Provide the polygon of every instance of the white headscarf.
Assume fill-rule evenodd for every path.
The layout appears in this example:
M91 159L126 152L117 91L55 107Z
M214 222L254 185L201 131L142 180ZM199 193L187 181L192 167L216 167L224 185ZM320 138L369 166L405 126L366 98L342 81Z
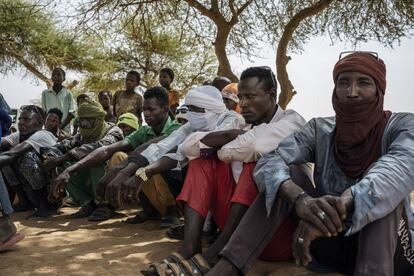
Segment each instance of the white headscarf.
M190 90L187 94L185 101L186 106L192 105L205 109L205 113L192 112L190 111L187 113L188 121L194 131L207 131L214 130L216 127L220 116L227 110L223 102L221 93L218 89L209 85L205 86L200 86Z

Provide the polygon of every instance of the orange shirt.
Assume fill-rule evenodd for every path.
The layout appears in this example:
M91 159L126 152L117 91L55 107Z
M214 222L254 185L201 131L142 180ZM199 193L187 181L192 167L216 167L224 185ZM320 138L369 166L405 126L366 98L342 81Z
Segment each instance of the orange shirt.
M179 93L176 91L172 89L171 89L168 94L169 94L169 105L170 109L172 107L178 107L179 105Z

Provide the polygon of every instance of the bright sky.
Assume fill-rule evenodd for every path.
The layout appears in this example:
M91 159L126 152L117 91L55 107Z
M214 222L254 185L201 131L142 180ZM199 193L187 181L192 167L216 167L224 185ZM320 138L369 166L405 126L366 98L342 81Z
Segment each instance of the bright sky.
M333 65L337 62L340 51L353 50L350 46L343 43L338 43L332 46L328 38L315 38L306 44L304 53L291 55L292 59L287 67L292 83L298 92L288 107L296 110L308 120L314 117L329 116L333 114L331 103L331 95L333 87L332 74ZM387 66L387 88L385 98L385 108L394 111L401 111L414 112L414 96L410 81L414 76L414 39L404 39L401 44L393 49L385 48L377 43L369 43L360 45L357 50L376 51ZM43 83L36 84L31 77L19 75L0 76L0 91L8 102L10 106L17 107L40 99L41 91L45 88ZM264 46L260 51L262 58L254 58L252 62L232 56L230 60L234 70L238 76L246 68L250 66L256 66L269 65L275 72L275 52L272 48ZM69 74L66 78L72 81L73 77Z

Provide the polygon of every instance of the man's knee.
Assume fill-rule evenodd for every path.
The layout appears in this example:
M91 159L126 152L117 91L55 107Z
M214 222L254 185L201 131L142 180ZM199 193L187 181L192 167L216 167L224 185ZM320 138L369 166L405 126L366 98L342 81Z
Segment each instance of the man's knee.
M111 168L112 168L120 163L124 160L127 159L128 155L124 152L119 151L119 152L114 153L108 162L108 167Z

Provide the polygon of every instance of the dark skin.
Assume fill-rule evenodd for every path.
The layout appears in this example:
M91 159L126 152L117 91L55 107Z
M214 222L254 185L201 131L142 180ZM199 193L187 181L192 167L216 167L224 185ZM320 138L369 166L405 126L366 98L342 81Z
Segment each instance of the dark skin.
M230 110L235 110L237 106L237 103L232 100L227 98L223 98L223 101L226 106L227 109Z
M45 129L55 134L56 135L60 125L61 121L58 115L53 113L49 113L46 118L45 123Z
M65 80L65 76L61 70L56 70L55 68L52 73L52 80L53 84L52 88L53 90L56 94L60 92L61 91L63 87L63 83ZM71 121L74 117L75 116L71 113L70 112L67 116L67 117L61 124L59 128L62 129L66 127Z
M211 85L215 87L220 91L222 91L224 87L231 83L231 82L228 78L222 77L218 77L214 78L211 84Z
M35 133L37 131L42 129L43 123L39 115L36 113L28 111L23 111L20 115L18 120L18 127L21 134L24 135ZM0 167L2 167L13 162L20 156L33 148L29 143L22 142L8 151L0 153ZM4 139L2 142L2 148L8 147L8 144Z
M135 75L131 74L127 74L125 81L125 88L126 92L130 93L134 93L137 86L138 87L139 85L139 81L137 77Z
M128 136L130 134L136 130L137 129L135 129L130 126L126 124L122 124L122 123L117 126L122 130L124 137Z
M109 93L107 92L102 92L98 94L98 99L100 103L104 109L104 110L108 110L110 107L111 101L111 97Z
M310 253L310 248L311 242L320 237L332 237L343 231L343 220L352 212L354 203L350 187L339 196L331 196L327 195L318 198L314 198L308 195L295 202L295 200L304 190L291 180L287 180L280 185L278 196L286 200L291 203L299 220L298 226L293 236L293 243L292 248L295 261L298 265L307 266L312 259ZM335 92L339 102L349 103L372 99L376 97L377 89L375 82L370 76L357 72L345 72L338 75L335 85ZM224 259L221 259L207 275L238 275L238 271L230 262ZM319 211L323 211L326 215L323 219L318 216ZM299 242L299 237L304 242Z
M123 140L111 145L101 147L95 150L91 153L63 171L53 182L54 191L53 195L55 198L59 198L69 180L71 175L84 169L92 167L101 164L104 160L108 160L114 153L119 151L128 152L134 150L127 140ZM160 134L168 118L168 106L161 105L156 98L143 99L145 100L143 106L145 119L148 124L153 127L155 133ZM125 166L121 167L116 167L113 171L109 171L106 175L115 175L115 171L117 174L121 169L125 169ZM106 182L101 180L100 183L103 183L101 194L103 194L105 190ZM104 175L104 180L115 180L113 177L107 179ZM116 188L121 188L118 181ZM146 144L145 148L149 145L150 144ZM114 206L120 205L118 204Z
M276 88L267 89L264 82L261 82L259 78L255 77L241 80L239 84L239 93L241 112L247 123L255 125L263 123L269 123L273 117L277 109L276 98ZM185 258L190 258L195 254L201 251L201 236L203 224L205 219L197 212L185 204L184 211L186 224L183 244L179 251ZM214 263L218 261L218 254L224 247L247 210L247 206L240 204L232 204L230 210L229 219L216 241L203 253L203 257L210 263ZM220 149L224 145L246 132L243 130L236 129L231 130L212 132L204 137L201 142L208 146L216 149Z
M168 90L166 91L170 91L171 89L171 84L173 81L173 80L170 75L165 72L160 72L159 77L159 82L161 85L162 86ZM174 114L176 110L177 109L179 105L178 103L171 106L170 107L171 110Z

